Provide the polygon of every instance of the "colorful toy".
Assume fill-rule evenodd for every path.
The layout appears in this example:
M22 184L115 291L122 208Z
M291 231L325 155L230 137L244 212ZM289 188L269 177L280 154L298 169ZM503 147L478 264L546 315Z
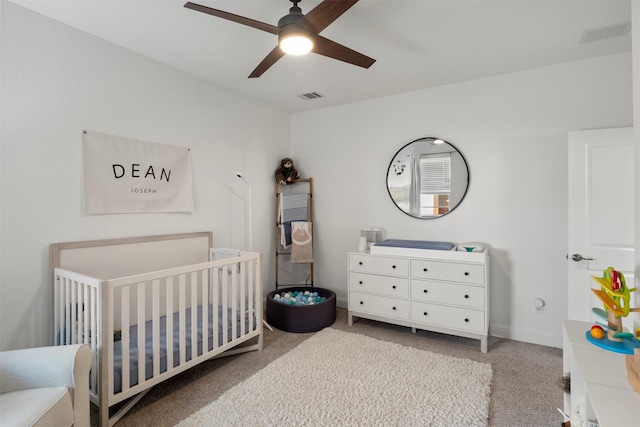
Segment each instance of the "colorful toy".
M608 267L603 273L602 277L591 276L600 285L600 289L590 289L603 304L605 310L595 307L591 310L600 320L607 321L606 325L597 323L586 334L587 340L600 347L613 351L626 354L632 354L635 348L640 348L640 340L632 333L624 332L622 326L622 318L633 312L640 312L640 308L630 308L631 293L636 291L636 288L628 288L623 274L612 267Z
M604 329L599 325L595 324L597 325L592 326L591 329L590 333L592 337L596 339L600 339L604 338L605 332L604 334Z

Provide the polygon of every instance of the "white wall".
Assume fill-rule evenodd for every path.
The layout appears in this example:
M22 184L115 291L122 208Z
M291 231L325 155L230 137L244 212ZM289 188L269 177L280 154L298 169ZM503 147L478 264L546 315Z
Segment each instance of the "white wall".
M292 154L294 159L314 181L314 225L316 284L337 292L341 305L346 305L347 277L347 251L357 250L358 236L362 227L383 227L388 237L459 242L474 241L486 242L491 248L491 335L561 347L561 325L567 311L567 172L567 132L582 129L628 126L632 125L631 55L627 53L428 89L331 108L295 114L292 119ZM435 220L418 220L401 213L390 200L385 181L388 166L396 151L413 139L431 136L446 139L463 152L470 166L470 188L461 205L449 215ZM534 314L531 302L534 297L542 297L547 303L543 315Z
M254 249L268 253L272 247L273 173L281 158L289 153L290 114L237 95L8 2L2 2L1 23L2 51L2 87L0 261L0 350L51 344L52 294L47 245L57 242L209 230L213 230L216 246L247 248L247 188L234 174L241 170L253 188L254 230L269 230L254 235ZM192 148L195 207L193 214L128 214L87 216L82 213L81 184L81 133L83 129Z

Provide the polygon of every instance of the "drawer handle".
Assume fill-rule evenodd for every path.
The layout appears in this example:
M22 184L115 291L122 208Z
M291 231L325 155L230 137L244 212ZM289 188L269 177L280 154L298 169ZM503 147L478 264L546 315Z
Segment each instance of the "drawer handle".
M463 296L465 297L463 298L468 299L469 297L469 295L467 294Z
M396 285L392 285L392 289L396 289Z
M428 293L428 289L424 289L423 292L423 293L427 294L425 293Z
M429 270L427 268L423 268L423 271L426 272Z
M396 308L395 306L391 308L393 309L391 310L394 310L395 312Z
M424 312L423 313L424 316L428 316L428 314L426 311Z
M466 318L463 320L467 323L470 321L468 320L470 319Z
M465 272L464 274L465 276L469 276L469 272Z
M359 281L359 284L361 285L364 283L361 281Z
M363 305L363 301L360 301L360 304Z
M395 269L396 269L396 265L392 265L392 268Z
M362 265L363 265L363 262L361 261L357 264Z

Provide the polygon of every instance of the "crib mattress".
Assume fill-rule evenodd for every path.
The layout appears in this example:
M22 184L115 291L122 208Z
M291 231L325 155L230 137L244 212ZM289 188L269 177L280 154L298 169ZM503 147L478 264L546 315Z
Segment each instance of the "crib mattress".
M137 335L138 325L132 325L130 329L130 386L132 387L138 383L138 368L139 364ZM145 379L150 379L153 375L153 352L154 338L152 334L153 322L148 320L145 324ZM218 306L216 311L210 303L208 313L209 346L208 351L213 350L213 317L215 312L218 319L218 329L217 334L218 346L223 345L223 307ZM114 344L114 393L122 392L122 342L117 340ZM167 372L167 325L166 316L161 316L159 324L160 334L160 373ZM173 316L173 367L180 365L180 350L179 346L180 332L180 324L179 313L175 312ZM186 329L187 333L185 348L185 361L192 360L192 338L189 334L191 330L191 308L187 308L185 316ZM202 335L202 306L197 306L197 356L202 355L203 340ZM241 320L242 314L237 313L235 320L236 324L236 338L246 334L255 328L255 319L253 325L249 325L249 313L244 313L245 321L245 332L241 332ZM232 310L227 308L227 342L232 341Z

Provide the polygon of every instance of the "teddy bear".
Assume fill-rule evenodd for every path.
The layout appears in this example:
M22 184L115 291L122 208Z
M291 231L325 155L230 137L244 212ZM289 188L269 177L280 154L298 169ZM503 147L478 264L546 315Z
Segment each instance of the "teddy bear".
M281 160L280 166L275 172L276 181L282 185L286 185L291 184L295 182L300 179L299 173L294 166L293 159L286 157Z

